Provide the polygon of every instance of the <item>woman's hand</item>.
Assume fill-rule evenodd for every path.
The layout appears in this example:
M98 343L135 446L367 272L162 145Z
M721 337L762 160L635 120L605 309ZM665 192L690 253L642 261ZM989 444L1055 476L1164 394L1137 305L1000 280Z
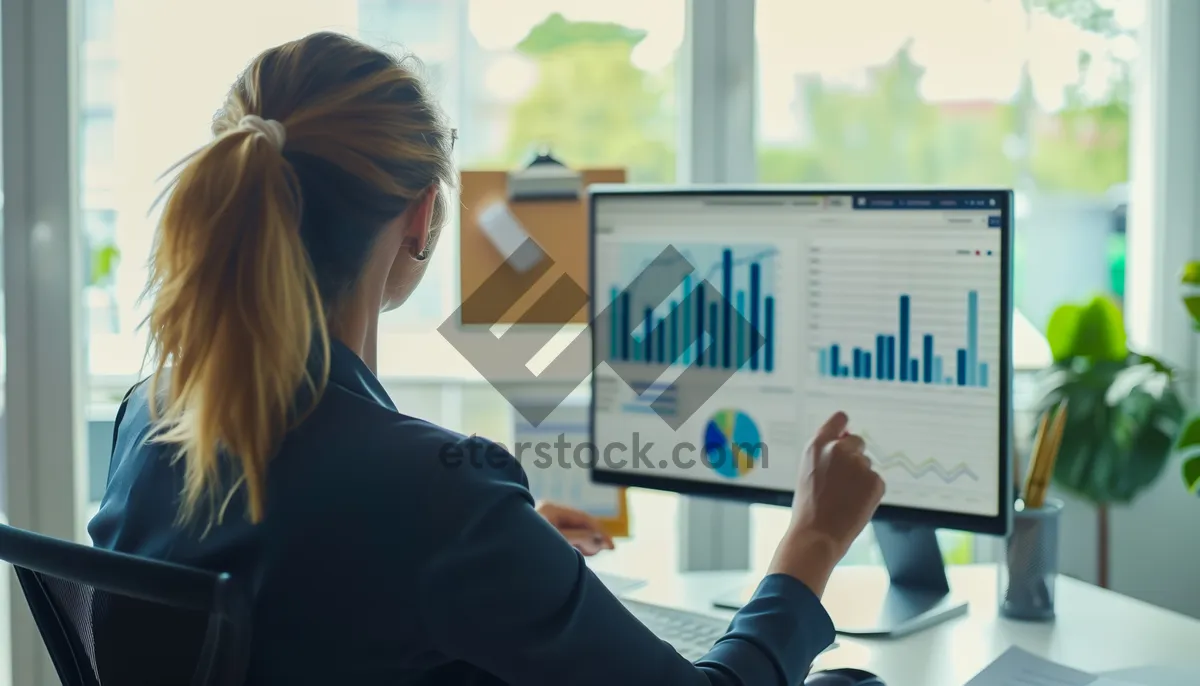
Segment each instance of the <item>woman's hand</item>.
M873 469L870 459L866 456L864 439L848 431L848 417L837 411L819 430L802 457L792 511L792 522L776 553L769 571L787 573L799 579L820 597L834 567L869 522L880 503L885 490L884 482Z
M603 550L615 548L612 538L605 533L598 519L582 511L550 503L540 503L536 510L566 538L568 542L586 556L592 556Z

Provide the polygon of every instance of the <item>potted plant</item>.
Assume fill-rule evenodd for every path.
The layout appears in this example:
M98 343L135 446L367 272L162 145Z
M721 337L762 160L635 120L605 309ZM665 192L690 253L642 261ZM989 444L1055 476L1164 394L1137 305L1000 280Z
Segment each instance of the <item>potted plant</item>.
M1195 494L1200 494L1200 414L1194 414L1180 433L1177 448L1182 457L1182 466L1184 482L1190 491ZM1181 280L1183 289L1183 302L1193 321L1195 328L1200 332L1200 261L1192 261L1185 266Z
M1110 298L1101 296L1087 303L1061 305L1052 315L1046 331L1054 362L1042 378L1043 390L1038 409L1038 420L1066 399L1069 410L1052 480L1056 487L1088 502L1096 508L1098 532L1097 576L1100 587L1109 586L1109 506L1128 504L1156 480L1171 457L1186 411L1176 386L1174 371L1160 360L1128 350L1123 313Z

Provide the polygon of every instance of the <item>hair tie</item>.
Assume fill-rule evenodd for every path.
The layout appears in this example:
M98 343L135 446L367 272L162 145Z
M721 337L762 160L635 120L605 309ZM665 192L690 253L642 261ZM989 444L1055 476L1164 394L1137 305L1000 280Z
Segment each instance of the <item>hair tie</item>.
M248 114L241 118L235 130L248 131L256 133L266 138L276 150L282 152L286 139L286 129L281 122L270 119L264 119L258 115Z

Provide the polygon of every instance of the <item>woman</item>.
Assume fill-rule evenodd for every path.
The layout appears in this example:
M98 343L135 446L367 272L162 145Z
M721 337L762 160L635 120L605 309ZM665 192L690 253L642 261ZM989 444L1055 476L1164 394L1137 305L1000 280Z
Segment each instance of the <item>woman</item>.
M638 623L591 573L560 530L590 524L568 510L537 513L520 465L484 439L462 436L397 412L376 377L378 314L401 305L418 284L446 215L445 187L453 182L452 133L410 65L340 35L321 33L266 51L240 76L214 122L214 140L183 163L166 202L152 262L150 328L157 364L150 381L132 390L119 426L107 493L89 531L98 546L231 573L255 594L250 684L504 683L515 684L795 684L834 634L818 599L832 568L870 518L883 487L839 413L819 432L803 461L792 525L756 595L705 659L690 664ZM488 458L445 461L447 453Z

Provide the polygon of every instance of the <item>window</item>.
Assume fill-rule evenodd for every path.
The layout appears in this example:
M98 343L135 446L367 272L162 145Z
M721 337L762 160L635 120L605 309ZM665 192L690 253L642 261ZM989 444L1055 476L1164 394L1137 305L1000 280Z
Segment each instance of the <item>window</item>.
M908 0L855 0L831 3L814 0L758 0L756 10L759 87L758 177L761 181L802 183L986 185L1015 188L1018 194L1015 257L1015 356L1018 367L1039 367L1048 360L1040 332L1056 304L1106 291L1120 297L1124 291L1124 223L1126 186L1129 176L1129 115L1131 64L1136 57L1136 33L1144 13L1144 0ZM781 510L756 510L756 553L761 560L772 549L784 522ZM944 539L943 549L949 559L969 560L970 547L964 537Z
M760 75L759 178L764 181L986 185L1016 188L1019 194L1015 276L1016 305L1024 319L1041 329L1057 303L1101 291L1123 294L1124 199L1129 173L1129 105L1132 61L1136 58L1136 31L1144 14L1144 0L913 0L904 4L865 0L833 4L788 0L760 0L757 7ZM1061 260L1067 249L1078 259Z
M90 498L98 500L109 455L102 424L110 422L115 403L140 372L145 339L137 327L146 313L139 303L156 217L146 214L161 188L157 178L172 164L210 139L210 119L237 73L261 50L316 30L341 30L387 50L415 52L459 135L456 152L464 169L518 166L536 146L547 145L570 166L626 166L633 182L660 182L674 179L676 125L674 60L683 38L684 0L664 0L649 6L627 0L598 4L580 0L553 3L494 0L276 0L113 4L112 0L83 0L87 46L82 52L82 195L89 242L87 298L92 415L99 426L89 447ZM405 306L383 318L380 373L393 388L419 386L427 391L396 394L401 409L466 432L511 425L511 409L499 394L473 390L486 386L435 330L458 307L457 218L452 218L420 288ZM658 522L673 537L673 517L643 516L645 526ZM172 55L168 72L163 72L163 54Z

